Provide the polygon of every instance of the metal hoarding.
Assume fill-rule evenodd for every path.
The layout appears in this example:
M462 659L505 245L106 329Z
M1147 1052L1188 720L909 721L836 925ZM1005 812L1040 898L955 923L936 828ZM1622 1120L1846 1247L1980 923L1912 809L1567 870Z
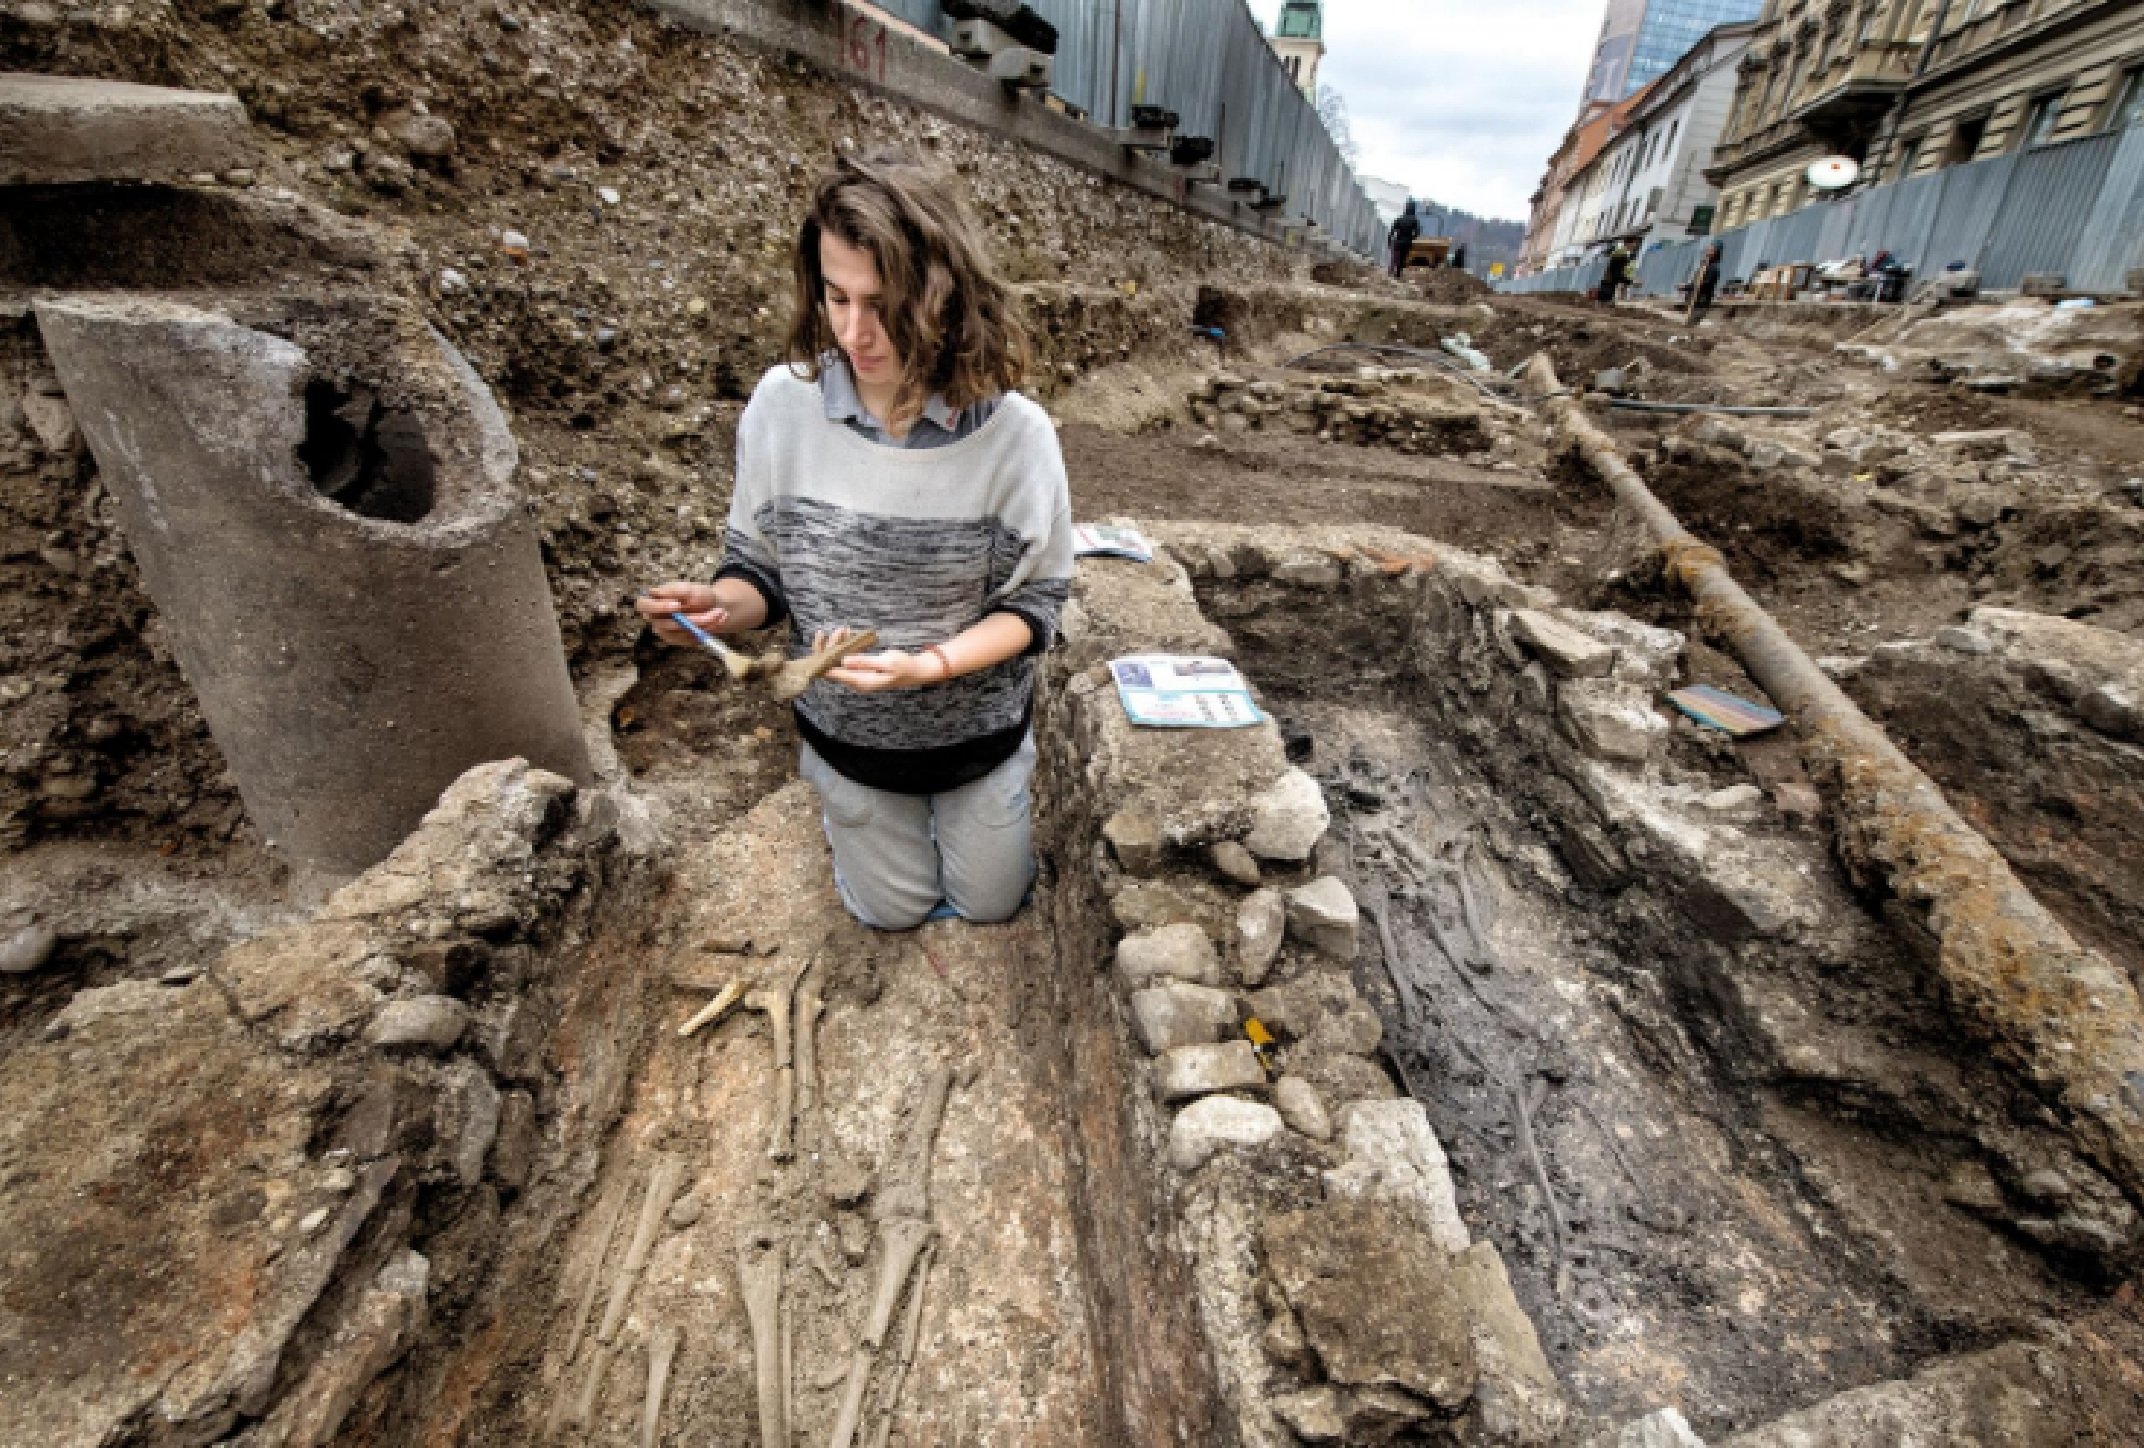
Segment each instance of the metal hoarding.
M2104 134L2042 147L2017 156L2008 191L1978 263L1984 289L2005 290L2017 288L2025 276L2034 273L2067 273L2089 215L2105 181L2120 135Z

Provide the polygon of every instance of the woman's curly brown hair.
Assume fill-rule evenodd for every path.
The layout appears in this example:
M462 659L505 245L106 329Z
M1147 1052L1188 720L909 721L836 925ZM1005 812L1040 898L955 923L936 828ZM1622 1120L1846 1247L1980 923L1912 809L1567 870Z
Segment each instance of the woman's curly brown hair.
M842 157L819 185L798 237L794 259L795 313L787 343L788 361L803 375L817 381L826 355L839 346L825 311L820 251L821 235L831 235L874 256L883 289L880 318L902 368L888 423L912 421L935 391L956 411L1019 386L1029 358L1027 335L1008 288L984 249L982 233L969 216L949 179L900 152L880 151L860 158Z

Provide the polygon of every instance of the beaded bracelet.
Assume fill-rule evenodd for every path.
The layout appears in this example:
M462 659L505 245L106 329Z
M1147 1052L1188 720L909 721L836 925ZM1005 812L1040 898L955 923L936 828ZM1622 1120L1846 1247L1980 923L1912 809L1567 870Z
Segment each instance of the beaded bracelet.
M934 644L926 648L925 652L936 658L944 669L943 677L940 682L951 682L955 676L955 672L950 657L946 654L941 645Z

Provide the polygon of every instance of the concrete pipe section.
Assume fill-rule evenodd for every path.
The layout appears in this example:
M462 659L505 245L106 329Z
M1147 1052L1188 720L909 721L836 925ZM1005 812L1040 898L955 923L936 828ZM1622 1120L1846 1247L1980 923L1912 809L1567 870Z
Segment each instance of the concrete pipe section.
M227 315L167 301L76 296L37 304L37 318L63 386L113 496L147 589L168 624L174 650L258 827L293 865L328 876L352 875L389 854L457 776L474 763L517 756L585 782L590 767L538 545L514 480L517 450L493 398L465 361L414 313L386 303L249 303Z

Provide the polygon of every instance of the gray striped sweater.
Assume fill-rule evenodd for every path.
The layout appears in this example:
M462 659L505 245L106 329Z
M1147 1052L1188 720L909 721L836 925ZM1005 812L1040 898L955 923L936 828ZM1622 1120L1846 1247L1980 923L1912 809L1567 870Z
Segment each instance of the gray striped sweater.
M859 783L909 794L933 794L980 778L1016 751L1028 727L1038 654L1052 641L1073 573L1071 522L1065 472L1053 425L1040 407L1019 394L1008 394L984 426L952 444L918 451L877 445L827 417L819 386L780 365L764 375L740 421L736 486L719 577L742 577L767 597L771 622L791 618L790 654L802 655L815 632L842 626L877 629L884 647L913 650L944 642L994 612L1013 613L1028 623L1034 642L1023 656L941 686L866 696L821 680L796 705L800 730L833 768Z

